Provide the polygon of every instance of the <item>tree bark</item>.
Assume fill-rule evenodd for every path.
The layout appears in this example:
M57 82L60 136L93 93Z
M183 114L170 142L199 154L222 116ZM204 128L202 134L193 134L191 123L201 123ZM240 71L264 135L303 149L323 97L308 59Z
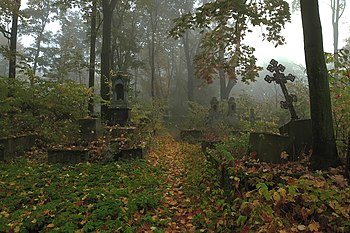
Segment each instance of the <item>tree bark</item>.
M190 32L186 31L183 38L184 52L185 53L188 76L187 85L187 93L188 101L194 101L194 83L195 71L193 62L190 51L189 33Z
M300 0L301 6L301 10L304 38L304 46L309 88L310 101L312 125L313 143L313 150L311 158L311 169L326 169L340 164L340 161L338 157L334 134L331 107L330 91L328 79L328 73L325 62L323 44L322 31L319 13L318 0Z
M20 5L20 1L18 0L16 0L15 4L16 4L13 10L12 21L11 31L10 44L10 49L9 68L9 78L15 78L16 76L16 65L17 47L17 43L18 25L19 11Z
M89 70L89 88L91 88L94 95L95 70L96 52L95 48L96 46L96 34L97 36L96 29L96 22L97 4L97 0L93 0L92 4L91 23L90 51ZM88 108L90 115L93 115L94 111L94 101L93 96L89 99L89 103Z
M150 54L150 59L151 77L151 96L153 100L156 96L156 92L155 91L156 87L155 76L155 35L157 27L157 18L158 16L157 9L153 10L155 11L150 10L151 28L151 35Z
M113 13L115 7L118 0L102 0L103 16L103 36L102 40L101 63L101 98L106 101L110 100L109 99L109 88L108 81L109 83L110 74L111 50L111 29ZM104 103L101 107L101 112L102 118L105 118L107 114L108 108Z

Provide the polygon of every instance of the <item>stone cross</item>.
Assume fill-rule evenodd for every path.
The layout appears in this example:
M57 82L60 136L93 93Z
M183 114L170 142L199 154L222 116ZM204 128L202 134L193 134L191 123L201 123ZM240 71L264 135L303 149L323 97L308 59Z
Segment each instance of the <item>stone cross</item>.
M295 76L289 73L286 77L283 73L285 69L286 68L275 60L273 58L267 68L267 70L273 73L273 77L272 77L268 75L263 79L269 83L270 83L274 81L281 86L281 88L285 98L285 101L280 101L281 108L285 109L289 109L291 116L291 120L293 121L299 119L294 108L293 103L297 101L297 96L293 94L289 94L285 84L289 81L293 82L295 80Z

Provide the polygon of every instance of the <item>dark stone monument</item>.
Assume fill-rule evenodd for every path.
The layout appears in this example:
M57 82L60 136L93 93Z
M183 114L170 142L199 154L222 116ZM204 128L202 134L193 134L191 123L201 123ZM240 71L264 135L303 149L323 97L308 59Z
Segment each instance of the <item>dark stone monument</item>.
M220 118L219 107L219 102L216 97L213 97L210 103L211 107L209 111L209 125L214 125L219 122Z
M111 125L125 125L129 122L130 118L130 109L128 106L128 95L129 77L125 75L119 74L111 77L112 85L112 92L111 105L108 111L108 124Z
M303 154L303 153L308 154L311 148L312 144L312 124L311 119L303 119L299 120L291 121L284 125L279 128L279 132L284 135L288 135L289 139L289 153L292 157L292 161L296 159Z
M230 97L229 101L228 102L228 116L235 116L236 112L236 103L234 97Z
M258 159L265 162L278 163L282 162L281 156L282 152L289 152L289 137L281 135L266 133L250 133L249 138L249 146L248 153L252 153L252 152L256 153Z
M285 98L285 101L280 102L282 108L288 109L291 115L291 121L278 129L282 135L262 133L250 133L249 143L250 147L248 152L257 152L257 157L263 161L277 163L282 161L281 155L282 151L289 155L288 159L293 161L299 158L303 153L307 154L311 148L312 142L312 136L311 121L310 119L300 120L299 119L292 103L297 101L297 97L293 94L289 94L285 84L289 81L294 81L296 77L291 74L286 76L282 73L286 68L273 59L272 60L266 69L273 73L273 77L267 75L264 80L270 83L273 81L280 85Z
M234 97L230 97L230 99L228 101L228 108L227 121L229 126L236 126L238 125L238 121L236 111L236 103Z
M84 141L92 141L97 139L102 135L102 131L101 122L100 118L81 118L83 119L79 119L79 124L81 139Z
M293 103L297 101L297 97L293 94L289 94L285 84L289 81L293 82L295 79L295 75L294 77L291 73L286 76L282 73L285 69L286 68L275 60L273 58L267 68L267 70L274 74L273 75L272 77L268 75L263 79L269 83L273 81L280 85L285 98L285 101L280 101L281 108L285 109L289 109L291 116L291 121L299 119L294 108Z

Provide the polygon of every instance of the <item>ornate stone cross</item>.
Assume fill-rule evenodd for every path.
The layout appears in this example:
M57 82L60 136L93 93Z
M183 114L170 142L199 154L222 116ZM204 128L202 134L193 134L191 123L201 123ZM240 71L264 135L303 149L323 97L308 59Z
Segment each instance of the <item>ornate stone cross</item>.
M289 81L293 82L295 80L295 76L289 73L286 77L283 73L285 69L286 68L275 60L273 58L267 68L267 70L273 73L273 77L272 77L268 75L263 79L269 83L270 83L274 81L281 86L281 88L285 98L285 101L280 101L281 108L285 109L289 109L291 116L291 120L293 121L299 119L294 108L293 103L297 101L297 96L293 94L289 94L285 84Z

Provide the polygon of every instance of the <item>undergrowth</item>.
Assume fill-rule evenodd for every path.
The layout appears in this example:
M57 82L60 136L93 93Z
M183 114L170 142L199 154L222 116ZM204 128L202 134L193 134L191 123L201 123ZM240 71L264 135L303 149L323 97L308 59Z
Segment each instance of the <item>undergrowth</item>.
M21 162L13 164L0 163L0 232L83 232L102 231L115 232L119 231L128 232L135 232L137 228L146 222L156 227L162 223L152 221L152 212L161 202L161 180L157 179L160 169L150 166L145 160L126 163L113 163L105 165L93 164L80 164L72 166L62 166ZM142 218L134 217L138 214L142 212Z

